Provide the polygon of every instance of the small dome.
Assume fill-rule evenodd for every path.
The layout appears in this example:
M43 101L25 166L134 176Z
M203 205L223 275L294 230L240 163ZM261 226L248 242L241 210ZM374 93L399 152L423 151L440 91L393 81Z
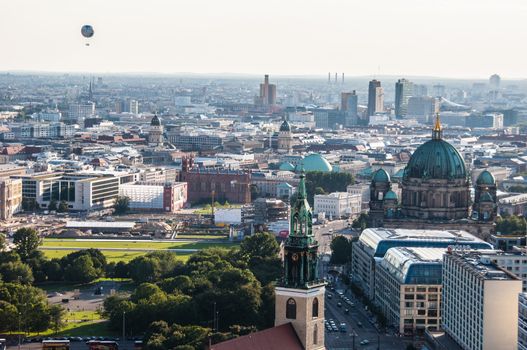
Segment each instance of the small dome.
M329 172L333 171L333 167L331 165L324 157L317 153L313 153L303 159L302 164L296 167L302 169L307 172L313 172L317 171L322 172Z
M494 202L494 201L490 193L486 192L484 192L480 197L480 202Z
M151 126L160 126L161 124L159 117L156 115L155 114L151 121Z
M285 162L280 165L279 170L286 171L294 171L295 169L295 168L292 164L288 162Z
M397 195L394 191L390 190L387 192L386 193L384 197L385 200L398 200L398 196Z
M477 184L480 185L495 185L496 182L494 177L489 171L485 170L479 174L479 175L476 181Z
M288 121L286 120L284 120L280 127L279 131L282 132L289 132L291 131L291 127Z
M374 173L372 181L375 182L390 182L390 177L389 175L384 169L380 168Z

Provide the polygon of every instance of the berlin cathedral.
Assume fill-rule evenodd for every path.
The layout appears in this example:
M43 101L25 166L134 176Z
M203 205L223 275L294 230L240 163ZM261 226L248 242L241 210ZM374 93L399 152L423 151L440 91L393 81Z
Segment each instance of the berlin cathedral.
M392 184L389 174L382 168L374 172L370 188L370 206L369 223L371 227L409 228L414 229L462 229L483 238L487 237L492 233L494 220L497 213L496 182L494 176L486 170L478 176L474 189L474 201L471 197L471 185L470 174L467 170L464 159L454 146L442 139L442 130L439 115L437 115L431 139L418 147L411 157L404 171L401 186L402 191L400 199L392 189Z

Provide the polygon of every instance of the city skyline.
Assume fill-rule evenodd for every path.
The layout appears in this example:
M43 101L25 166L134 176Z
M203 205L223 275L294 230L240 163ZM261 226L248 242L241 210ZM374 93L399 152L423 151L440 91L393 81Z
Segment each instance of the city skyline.
M527 71L517 42L522 42L525 25L522 20L527 4L514 0L506 7L493 0L482 3L470 0L462 3L446 0L424 5L414 0L394 3L386 1L374 4L311 1L306 4L295 1L284 3L247 4L235 0L218 3L207 1L179 4L160 2L123 1L78 3L62 1L48 3L27 0L3 4L4 19L0 25L0 31L11 34L2 36L0 43L17 54L5 55L0 63L0 71L92 72L109 73L146 73L257 74L264 71L273 75L325 75L329 72L346 73L346 77L376 75L432 76L450 78L485 78L497 72L505 79L527 78ZM92 24L96 33L87 47L80 33L82 24Z

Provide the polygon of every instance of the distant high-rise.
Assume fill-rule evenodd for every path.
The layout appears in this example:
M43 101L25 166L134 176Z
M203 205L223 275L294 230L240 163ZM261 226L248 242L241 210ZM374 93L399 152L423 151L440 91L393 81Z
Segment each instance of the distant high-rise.
M264 78L264 83L260 85L260 92L259 97L257 101L257 104L262 105L269 105L271 106L276 104L276 85L274 84L269 84L269 75L265 75Z
M443 97L445 94L445 86L440 84L437 84L433 86L433 96L436 97Z
M367 118L375 114L384 110L384 94L383 89L381 86L381 82L377 80L373 80L369 82L368 97L368 101Z
M95 115L95 103L90 102L83 104L70 104L68 114L68 119L73 122L83 125L84 123L84 119L88 118Z
M341 111L344 111L346 113L345 122L345 126L351 126L357 123L358 109L358 97L355 90L351 92L341 92Z
M136 100L130 100L130 113L137 114L139 114L139 102Z
M414 90L413 83L406 79L399 79L395 85L395 114L397 118L404 118L407 114L408 106L408 102L409 98L413 95Z
M419 97L424 96L428 96L428 89L426 85L422 84L414 84L414 92L413 96Z
M489 81L489 85L491 90L498 90L500 86L501 78L498 74L494 74L490 76Z

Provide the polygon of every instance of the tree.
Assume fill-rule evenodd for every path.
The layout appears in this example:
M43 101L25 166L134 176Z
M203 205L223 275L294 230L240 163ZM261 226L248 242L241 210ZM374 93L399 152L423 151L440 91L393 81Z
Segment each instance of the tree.
M339 235L334 237L332 241L330 246L332 252L330 261L332 264L336 264L340 265L349 263L351 262L352 246L352 242L347 238L343 236Z
M352 224L352 228L360 229L363 230L367 228L368 226L368 215L364 213L361 213L358 218L355 219Z
M66 312L62 306L58 305L51 305L49 310L50 316L50 321L53 331L54 329L55 334L57 334L59 330L63 328L65 324L64 318L66 314Z
M247 237L241 242L240 247L240 251L242 255L250 257L260 257L264 258L277 257L280 250L279 245L274 235L270 233L265 232L261 232Z
M4 282L16 282L24 284L32 284L34 280L33 274L31 268L26 264L20 261L15 262L11 262L5 263L0 265L0 274Z
M114 213L117 215L122 215L126 213L130 210L129 203L129 198L124 196L121 196L116 199L116 201L114 205Z
M65 201L60 201L59 206L58 204L57 212L64 213L69 211L68 203Z
M57 211L58 206L57 205L57 201L55 200L51 200L48 206L48 210L51 211Z
M41 241L38 235L37 231L31 228L21 228L16 231L13 237L13 242L16 246L15 250L20 256L23 261L29 258L38 248L41 243Z
M65 269L65 279L72 282L81 282L85 283L90 282L99 277L96 269L95 269L93 261L91 257L87 255L83 255L78 257L69 265Z
M496 233L503 235L525 235L526 231L526 222L525 218L520 216L513 215L506 217L498 217L496 221Z
M128 265L129 275L135 283L150 282L156 281L160 276L160 270L159 261L151 257L145 256L140 256L133 259Z
M324 191L323 193L327 193L338 192L346 191L347 186L354 183L354 179L352 175L348 173L338 172L306 172L306 187L307 195L308 199L312 202L314 195L317 194L317 188L320 195Z
M1 252L5 250L7 246L7 242L5 234L1 233L0 234L0 252Z

